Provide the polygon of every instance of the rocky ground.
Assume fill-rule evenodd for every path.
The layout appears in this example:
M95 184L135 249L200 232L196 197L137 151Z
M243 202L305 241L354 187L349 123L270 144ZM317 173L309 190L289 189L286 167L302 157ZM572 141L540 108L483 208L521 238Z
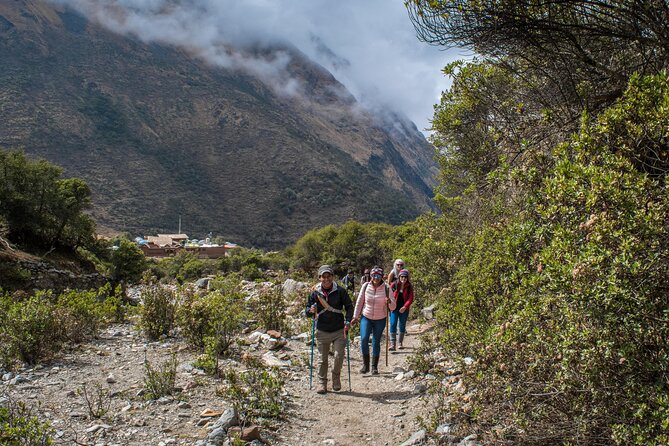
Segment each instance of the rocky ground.
M58 431L57 444L106 446L135 445L214 445L227 444L220 425L231 410L230 403L215 394L220 381L193 367L194 353L180 341L174 340L149 344L131 323L109 327L96 339L66 352L53 362L14 373L3 372L0 387L0 399L26 402L42 420L48 420ZM430 407L424 403L430 376L418 376L408 368L407 359L419 342L418 334L428 327L414 323L409 328L405 349L390 354L388 367L382 355L379 376L358 374L361 364L357 342L351 344L351 391L346 370L343 375L343 390L320 395L309 389L309 368L306 362L309 353L308 332L280 341L258 332L245 334L245 349L262 357L265 362L279 366L286 378L285 399L287 408L284 418L273 427L260 429L260 438L254 444L291 445L376 445L425 444L416 416L426 414ZM143 394L145 361L157 365L167 360L175 352L178 362L176 385L179 391L173 396L147 401ZM92 404L103 400L110 405L101 418L95 418L83 394L85 389ZM106 398L95 397L99 389ZM468 439L462 445L476 444ZM446 385L457 385L456 379Z

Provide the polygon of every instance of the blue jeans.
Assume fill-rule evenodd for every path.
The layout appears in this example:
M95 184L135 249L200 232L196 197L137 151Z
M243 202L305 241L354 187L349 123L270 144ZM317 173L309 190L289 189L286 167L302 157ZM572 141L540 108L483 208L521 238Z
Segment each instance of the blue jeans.
M372 357L380 357L381 341L381 337L386 326L386 319L374 320L369 319L364 316L363 315L360 322L361 352L363 356L369 355L369 346L368 344L370 335L372 335Z
M409 309L403 313L399 313L399 307L390 313L390 326L389 330L391 334L395 334L397 331L397 325L399 320L399 333L406 333L406 323L408 319L409 313Z

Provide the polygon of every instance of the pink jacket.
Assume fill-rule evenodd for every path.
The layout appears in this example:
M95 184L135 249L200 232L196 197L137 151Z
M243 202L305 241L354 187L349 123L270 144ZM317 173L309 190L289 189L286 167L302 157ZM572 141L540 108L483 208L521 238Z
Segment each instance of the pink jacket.
M371 281L363 285L358 296L353 318L360 318L361 314L371 320L376 320L385 319L387 314L386 303L386 289L387 285L383 283L379 286L375 288ZM396 308L396 300L392 292L388 291L390 302L388 306L391 312Z

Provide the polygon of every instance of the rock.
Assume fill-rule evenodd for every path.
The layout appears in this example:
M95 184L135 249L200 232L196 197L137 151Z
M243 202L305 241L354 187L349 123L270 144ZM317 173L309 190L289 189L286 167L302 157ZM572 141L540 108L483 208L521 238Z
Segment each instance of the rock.
M472 434L462 439L458 444L458 446L480 446L480 442L476 441L478 437L477 436L476 434Z
M226 408L225 410L218 420L213 424L217 427L220 427L227 431L230 427L238 425L239 420L237 412L234 408Z
M30 380L22 375L18 374L13 378L9 381L10 386L11 385L15 385L29 382Z
M192 407L188 402L184 401L181 401L177 406L177 408L182 409L187 409Z
M284 339L271 339L269 343L268 348L271 350L278 350L287 345L288 341Z
M308 341L310 344L310 334L306 332L302 332L304 333L301 333L291 337L291 340L297 340Z
M216 417L222 415L222 412L216 411L210 409L206 409L200 413L200 417L203 418Z
M449 433L451 429L451 428L450 424L446 423L445 423L438 426L435 432L439 434Z
M287 361L281 360L275 356L272 352L266 352L262 357L263 362L270 367L276 366L277 367L291 367L291 361L289 360Z
M248 336L248 340L252 343L256 343L260 341L260 340L264 334L264 333L259 331L255 331Z
M261 439L260 432L260 426L254 425L243 429L239 427L235 426L228 429L228 436L237 435L242 440L246 441L259 440Z
M282 292L284 297L288 298L292 296L297 295L301 303L303 299L301 297L302 294L312 286L308 283L296 281L292 279L286 279L282 286Z
M468 366L472 364L474 361L474 359L470 357L465 357L464 359L463 357L463 362Z
M111 429L111 426L102 424L97 424L92 426L87 429L86 430L87 433L95 433L99 431L100 430L107 430Z
M420 430L416 432L410 437L410 438L400 445L403 446L412 446L420 444L425 440L426 436L426 431L424 430Z
M415 372L414 370L410 370L410 371L404 374L404 378L407 379L411 379L415 377Z
M326 439L322 441L323 446L324 445L331 446L335 446L336 444L335 440L333 439Z
M12 379L14 375L10 372L9 372L2 374L2 381L8 381Z
M209 433L207 437L207 441L211 443L220 444L226 437L226 430L220 427L217 427Z
M404 379L404 373L399 373L395 378L395 380L400 381Z
M274 330L268 330L267 333L269 336L275 339L277 339L281 338L281 332Z
M434 313L435 307L436 306L432 305L424 308L421 310L421 314L424 319L429 320L434 319Z
M427 387L425 384L419 383L418 385L417 383L412 392L413 394L418 395L426 392L427 391Z
M113 374L109 374L106 379L106 382L110 384L113 384L117 382Z

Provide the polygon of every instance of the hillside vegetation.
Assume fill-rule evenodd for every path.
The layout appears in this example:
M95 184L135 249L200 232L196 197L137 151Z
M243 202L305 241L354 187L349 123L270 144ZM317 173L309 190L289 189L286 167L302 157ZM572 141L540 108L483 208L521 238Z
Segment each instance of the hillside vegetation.
M440 347L456 357L475 359L466 370L467 390L435 415L435 422L452 422L465 432L475 429L486 444L529 445L660 445L669 442L669 359L666 341L669 335L669 191L666 183L669 166L669 47L665 32L669 9L660 2L615 1L606 3L582 1L550 2L528 6L515 1L415 1L407 3L419 36L435 44L468 46L481 54L477 60L450 65L445 72L453 77L453 86L443 96L433 119L434 141L441 151L441 179L436 198L443 215L421 217L412 224L400 252L439 300Z

